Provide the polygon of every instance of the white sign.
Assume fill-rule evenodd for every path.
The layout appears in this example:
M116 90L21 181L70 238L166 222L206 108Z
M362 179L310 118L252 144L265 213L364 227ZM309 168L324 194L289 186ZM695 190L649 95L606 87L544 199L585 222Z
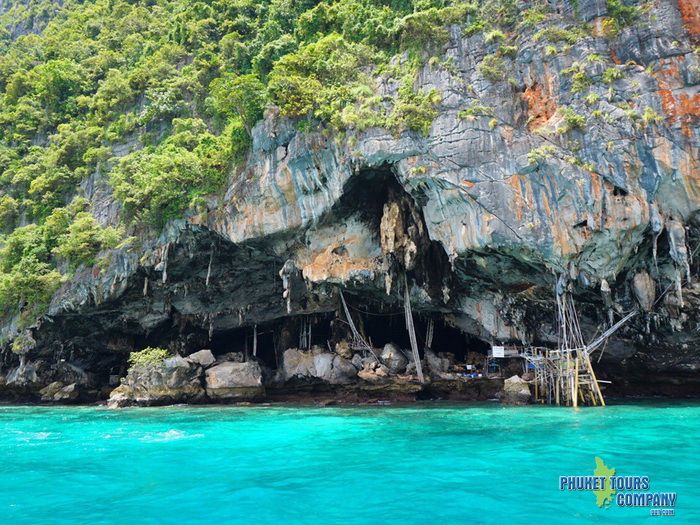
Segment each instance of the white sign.
M492 356L495 358L504 358L505 356L505 350L504 346L492 346Z

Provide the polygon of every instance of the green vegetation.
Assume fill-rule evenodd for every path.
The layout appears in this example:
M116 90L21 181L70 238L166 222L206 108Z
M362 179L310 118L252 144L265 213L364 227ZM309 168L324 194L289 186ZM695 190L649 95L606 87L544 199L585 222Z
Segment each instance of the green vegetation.
M627 5L621 0L607 0L607 8L609 16L612 18L622 27L633 24L634 22L638 20L641 15L641 7L634 5Z
M493 116L494 112L494 108L489 106L485 106L481 104L476 103L472 103L470 107L466 108L458 113L459 118L464 119L473 119L479 116Z
M623 78L624 74L622 70L614 67L610 67L605 70L602 77L603 81L607 84L612 84L616 81Z
M488 44L496 42L501 42L505 40L506 36L502 31L496 29L490 31L485 34L485 42Z
M479 65L478 68L479 73L485 78L491 82L497 82L505 80L507 71L502 57L497 54L489 54L491 55L486 55Z
M655 123L658 124L664 121L663 119L652 107L646 106L642 114L642 119L645 125L650 125Z
M161 364L164 359L168 358L170 354L168 350L161 348L148 347L143 350L131 353L128 360L129 362L130 368L157 366Z
M589 105L594 105L600 100L600 96L597 93L593 92L589 92L584 98L585 102Z
M0 250L0 315L22 310L26 312L28 317L41 312L47 305L53 293L63 281L63 277L53 266L64 261L70 269L83 264L94 264L96 255L102 250L115 247L121 237L121 233L112 227L103 228L98 225L92 215L86 211L87 202L83 199L75 198L68 207L55 208L41 224L31 224L14 229L11 233L3 238Z
M604 33L610 38L615 38L624 27L632 25L639 20L643 13L648 7L644 7L635 5L628 5L622 0L607 0L607 10L609 16L604 19L603 24Z
M19 334L13 341L11 347L12 352L18 355L23 355L28 353L32 349L33 349L36 343L32 336L31 337L31 332L27 331Z
M571 91L574 93L579 93L587 89L591 82L590 78L586 75L585 66L578 62L574 62L570 68L562 70L562 74L572 77L572 82Z
M330 125L337 128L387 126L397 133L407 130L427 133L441 96L436 91L415 92L415 78L429 48L439 48L448 37L447 26L483 17L477 4L448 0L324 0L204 1L166 0L37 0L11 3L0 17L0 233L0 308L0 317L22 311L27 319L44 311L54 291L80 264L93 265L99 252L117 245L125 232L99 226L77 190L79 183L94 174L109 182L124 211L126 226L158 228L224 185L233 165L243 161L250 146L252 129L269 103L279 106L281 113L309 126ZM383 70L400 86L394 100L380 100L373 78ZM397 67L388 67L393 56L405 51L411 56ZM497 0L487 4L510 4L509 0Z
M559 114L563 117L563 123L557 130L558 133L563 134L567 133L573 130L580 130L584 129L586 121L585 117L577 113L572 109L568 107L560 107L558 110Z
M556 148L552 145L546 144L533 149L527 154L528 164L531 166L536 166L545 163L547 159L551 158L556 151Z
M541 40L548 40L549 42L556 43L562 42L571 45L575 44L580 39L587 36L587 32L581 27L576 27L566 28L555 26L551 26L540 29L534 36L533 39L536 43Z
M547 19L547 15L543 8L534 8L525 10L521 14L521 20L519 26L525 28L535 28L539 26Z
M582 28L547 27L551 7L540 1L519 16L516 0L62 0L32 0L25 2L4 2L0 22L0 317L20 312L28 320L45 310L54 291L82 265L96 265L100 252L117 246L126 234L155 231L190 207L197 207L207 193L219 191L248 154L254 127L268 107L276 106L281 115L293 119L299 130L332 130L341 141L348 131L381 126L395 133L428 133L442 100L438 90L419 90L416 79L430 57L439 56L453 26L461 26L463 35L482 33L491 48L478 69L491 83L507 81L508 62L519 52L515 44L518 24L538 30L537 38L572 45L586 33ZM88 177L110 186L123 208L123 226L102 228L94 219L80 189ZM630 18L623 5L611 17ZM448 62L435 64L449 72Z

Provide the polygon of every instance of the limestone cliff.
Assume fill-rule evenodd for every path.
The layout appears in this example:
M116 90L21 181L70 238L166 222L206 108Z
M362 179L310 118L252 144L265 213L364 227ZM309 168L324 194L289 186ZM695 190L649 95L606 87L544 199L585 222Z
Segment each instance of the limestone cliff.
M48 313L21 336L33 340L25 361L45 360L48 366L63 359L93 374L102 385L110 374L123 375L128 353L148 345L168 347L184 355L201 349L242 350L256 325L272 368L287 348L296 347L304 326L312 326L314 343L324 346L342 333L338 289L367 319L364 334L375 340L394 329L371 320L370 314L393 314L401 310L403 275L407 274L413 308L421 323L434 318L443 328L462 332L475 348L491 343L548 344L555 342L554 287L570 289L577 301L585 335L589 338L635 307L643 311L610 341L598 367L620 393L700 393L700 264L700 163L699 159L700 73L698 5L690 0L656 0L645 23L626 27L612 38L602 28L608 7L604 0L582 0L562 3L562 24L572 19L590 24L594 31L571 47L537 35L537 28L517 28L517 52L503 57L503 80L494 80L479 64L500 45L459 25L451 26L442 55L424 64L414 89L440 92L439 110L427 135L374 128L340 134L320 123L312 130L300 131L294 120L280 117L273 107L253 129L252 148L244 165L231 175L226 193L209 196L205 207L167 224L158 237L142 236L134 245L111 252L108 267L84 268L55 295ZM105 181L95 176L83 185L94 213L104 224L117 223L120 212ZM377 76L381 96L391 97L400 86ZM5 350L5 371L15 369L20 358ZM8 341L19 333L10 321L1 328ZM586 92L573 88L585 78Z

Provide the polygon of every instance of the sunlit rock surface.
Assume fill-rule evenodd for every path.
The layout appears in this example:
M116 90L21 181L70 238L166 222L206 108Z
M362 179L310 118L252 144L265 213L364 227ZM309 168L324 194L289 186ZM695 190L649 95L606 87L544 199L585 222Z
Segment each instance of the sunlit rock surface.
M31 330L37 343L30 356L46 358L60 356L102 376L125 374L126 356L146 344L161 345L184 355L202 349L252 351L252 330L258 325L270 367L290 369L288 349L297 347L302 319L312 319L317 340L348 337L336 319L343 317L338 290L343 289L351 303L365 312L400 311L405 273L415 314L436 319L483 343L550 344L555 341L554 287L569 289L577 299L583 332L588 338L637 306L643 313L612 338L598 366L619 393L697 392L700 375L700 293L697 248L700 244L699 94L700 64L692 46L698 43L697 5L687 0L657 2L652 26L626 28L612 43L595 30L606 11L605 1L579 1L577 17L593 25L594 33L566 52L548 56L546 40L535 41L532 29L521 30L516 57L508 61L508 82L490 83L476 66L491 49L481 33L468 37L456 26L441 58L423 66L416 89L436 88L442 95L440 111L427 136L409 132L396 137L382 128L339 135L328 129L303 133L271 111L253 130L253 148L244 167L232 175L226 193L210 197L206 210L170 223L159 237L143 239L142 248L115 250L106 269L86 268L58 292L47 315ZM595 53L602 59L586 69L598 98L593 104L571 91L571 76L564 71ZM103 191L90 190L95 216L112 218L120 211ZM344 382L351 371L330 361L320 366L331 382ZM562 107L584 116L585 125L567 131ZM605 69L619 63L624 75L611 86L600 81ZM465 116L459 112L477 105L489 108L488 114ZM318 376L317 354L300 375ZM1 327L7 341L17 333L12 322ZM398 86L378 81L388 95ZM637 116L620 108L626 103Z

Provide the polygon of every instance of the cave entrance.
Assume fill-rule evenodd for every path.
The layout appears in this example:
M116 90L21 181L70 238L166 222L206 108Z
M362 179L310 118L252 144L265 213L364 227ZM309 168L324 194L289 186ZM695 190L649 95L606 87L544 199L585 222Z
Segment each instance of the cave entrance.
M215 333L211 339L210 347L213 353L218 356L231 352L239 352L249 357L253 357L254 341L257 335L257 358L270 368L275 369L279 367L284 351L291 348L297 348L306 350L316 346L327 349L329 342L333 340L333 313L285 317L275 321L257 325L257 327L244 327Z
M354 322L363 337L375 348L381 348L388 343L394 343L407 352L411 352L410 339L406 327L403 307L399 302L387 303L376 301L363 301L361 307L357 301L357 296L346 293L346 300ZM413 315L417 341L420 355L424 356L429 322L433 321L433 332L431 350L436 353L444 352L453 353L457 362L463 362L471 352L481 354L486 358L490 347L489 343L473 335L466 333L450 324L441 312L418 312L414 311Z
M427 199L423 191L409 192L402 186L391 164L364 169L348 180L341 197L329 217L341 218L358 217L374 232L380 245L388 273L392 273L397 283L400 275L404 273L419 286L424 286L431 297L441 298L443 289L452 285L452 267L447 254L440 243L431 239L422 209Z
M469 353L476 352L486 356L490 345L478 338L465 333L459 329L449 325L441 315L418 315L414 313L414 323L420 356L424 356L429 321L433 320L433 336L431 346L431 350L436 353L445 352L452 353L458 362L464 361ZM410 351L410 342L403 311L390 315L364 315L364 325L368 336L375 347L381 347L390 342L399 345L402 349Z
M252 357L254 344L255 333L257 330L257 358L261 360L265 365L273 369L277 367L275 348L275 340L280 329L280 323L269 323L253 327L246 327L230 330L218 332L213 335L209 345L215 356L220 356L230 352L240 352L245 356Z

